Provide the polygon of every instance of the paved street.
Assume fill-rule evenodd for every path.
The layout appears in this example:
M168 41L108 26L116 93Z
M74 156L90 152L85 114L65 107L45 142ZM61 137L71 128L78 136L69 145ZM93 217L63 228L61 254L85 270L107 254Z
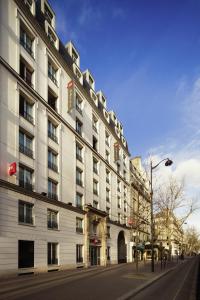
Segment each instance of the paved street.
M47 299L51 300L59 299L76 300L74 299L93 300L107 299L111 300L117 299L129 292L145 284L154 278L161 274L160 264L156 264L156 271L153 275L150 271L150 262L145 263L141 262L139 267L140 271L137 275L134 264L128 264L107 268L83 270L76 270L72 271L72 277L69 272L63 272L27 277L22 277L9 281L0 282L0 299L15 299L26 300L28 295L29 300L33 300ZM144 299L148 296L148 299L189 299L187 296L194 279L194 271L196 263L195 259L189 259L189 261L179 262L178 267L176 261L169 263L165 270L176 267L173 271L161 278L155 283L136 296L130 299ZM11 285L13 290L10 289Z

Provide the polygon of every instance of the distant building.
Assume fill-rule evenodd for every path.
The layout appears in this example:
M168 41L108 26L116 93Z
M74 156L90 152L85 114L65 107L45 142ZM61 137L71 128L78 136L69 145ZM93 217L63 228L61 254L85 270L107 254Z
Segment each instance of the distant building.
M172 255L172 256L179 255L181 251L184 240L184 233L181 224L180 220L178 220L170 210L166 209L158 213L154 216L155 224L155 237L156 241L154 242L158 245L157 249L161 249L164 253Z

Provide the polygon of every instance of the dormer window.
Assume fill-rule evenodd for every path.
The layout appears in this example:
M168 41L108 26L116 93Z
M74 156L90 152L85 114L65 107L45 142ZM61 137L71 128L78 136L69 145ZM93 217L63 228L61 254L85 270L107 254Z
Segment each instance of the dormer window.
M90 86L93 86L94 82L94 81L90 75L89 76L89 82Z
M44 8L44 14L46 19L51 26L52 24L53 15L50 10L45 3Z
M77 65L78 55L72 47L72 58L73 60Z

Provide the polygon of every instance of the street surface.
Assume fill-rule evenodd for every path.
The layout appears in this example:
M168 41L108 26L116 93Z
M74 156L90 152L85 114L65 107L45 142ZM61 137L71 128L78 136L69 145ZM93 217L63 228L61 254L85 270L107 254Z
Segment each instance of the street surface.
M119 265L109 268L97 268L86 270L77 270L71 271L72 276L67 272L46 273L46 274L27 277L19 277L9 281L0 281L0 299L9 300L14 299L27 300L27 295L29 300L41 300L45 299L52 300L74 300L78 299L85 300L115 300L143 285L159 275L161 275L160 264L156 264L155 273L151 273L150 261L145 263L141 262L139 266L139 273L136 273L135 264L125 264ZM192 285L194 284L195 268L197 264L197 259L190 259L178 263L175 261L168 263L165 271L175 268L163 277L135 296L128 299L159 299L188 300Z

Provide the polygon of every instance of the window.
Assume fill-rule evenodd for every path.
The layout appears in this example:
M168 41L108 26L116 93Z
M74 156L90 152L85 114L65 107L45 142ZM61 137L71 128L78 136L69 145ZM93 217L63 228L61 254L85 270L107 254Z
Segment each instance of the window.
M83 233L83 219L77 217L76 220L76 232L81 233Z
M93 114L92 119L92 125L95 132L98 132L98 120Z
M126 166L126 156L127 155L123 154L123 162L125 168Z
M34 205L32 203L24 202L20 200L18 204L18 219L19 223L21 223L33 225L33 209Z
M96 195L98 195L98 182L95 180L93 180L93 193Z
M83 207L83 195L79 193L76 193L76 205L77 207L82 209Z
M57 132L56 134L57 129L56 125L54 125L49 119L48 121L48 137L50 138L57 143L58 141L57 136Z
M110 172L107 168L106 170L106 181L109 185L110 181Z
M78 58L78 55L72 47L72 58L75 63L78 64L77 62Z
M56 69L50 61L48 61L48 77L53 81L55 85L59 85L57 83L57 77L56 79L57 75L57 71Z
M44 14L46 19L51 26L52 24L53 14L51 12L49 8L48 8L46 4L44 4Z
M80 120L78 119L76 119L76 132L80 135L82 135L82 124Z
M121 208L121 199L118 195L117 200L118 198L118 208Z
M50 179L48 179L48 197L55 200L58 200L57 191L57 183Z
M110 246L107 246L107 260L110 260Z
M118 220L119 224L121 221L121 215L122 214L118 213Z
M124 204L124 212L127 212L127 203L125 199Z
M97 209L98 209L98 201L94 200L93 203L93 207Z
M83 177L83 171L81 169L77 168L76 169L76 184L82 186L83 186L82 175Z
M47 225L48 229L58 229L58 213L59 212L48 209L47 212Z
M24 154L32 158L33 157L32 144L32 137L28 136L28 135L21 131L19 133L19 151Z
M57 159L57 157L58 155L54 153L50 148L48 151L48 168L56 172L58 172Z
M56 111L57 111L57 97L52 90L48 89L48 103L51 107L53 109Z
M125 170L123 171L124 175L124 179L126 180L126 171Z
M93 157L93 172L97 174L98 174L98 160L97 159Z
M20 186L28 190L31 190L31 192L33 188L32 181L32 175L33 171L23 166L20 166L19 169L19 186Z
M106 189L106 201L109 202L110 202L110 191L107 187Z
M110 226L107 226L107 238L110 238Z
M120 192L121 190L120 186L121 188L121 183L118 179L117 184L117 191Z
M110 146L110 137L108 133L106 131L105 134L105 142L107 146Z
M33 104L31 104L21 95L20 94L19 105L19 114L23 117L28 121L33 124Z
M117 163L117 172L120 173L120 165L121 164Z
M34 241L20 240L18 242L18 268L29 268L34 267Z
M83 148L79 143L76 143L76 158L80 161L82 162L83 160L82 156Z
M55 47L55 44L57 39L55 35L52 30L48 27L48 31L47 35L49 39L51 44Z
M57 265L58 263L58 244L56 243L48 243L48 252L47 250L48 254L47 252L48 259L47 260L48 265L54 265L52 264Z
M106 207L106 212L108 215L109 218L110 216L110 207Z
M82 100L78 94L76 94L76 109L81 115L82 113Z
M25 62L20 59L20 76L25 82L26 80L26 83L32 87L33 87L32 80L33 69L32 71L25 63Z
M97 139L93 136L93 148L95 151L99 151L97 149L98 143Z
M78 263L82 263L83 261L83 245L78 245L80 244L76 245L76 262Z
M28 53L32 56L33 56L32 46L33 42L33 39L31 37L24 28L20 27L20 43Z
M110 159L110 156L109 151L106 150L105 158L108 163L109 163Z

